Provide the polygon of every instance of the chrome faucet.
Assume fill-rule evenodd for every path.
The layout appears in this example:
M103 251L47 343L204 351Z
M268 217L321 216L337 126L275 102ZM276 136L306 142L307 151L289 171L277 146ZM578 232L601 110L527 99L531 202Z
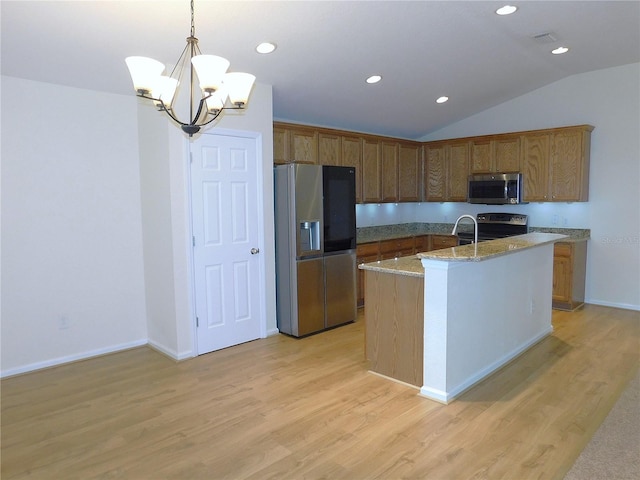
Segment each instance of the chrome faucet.
M456 221L452 232L451 235L456 235L458 225L461 219L466 218L467 218L471 219L474 223L474 244L478 244L478 226L476 218L471 215L465 214L459 217Z

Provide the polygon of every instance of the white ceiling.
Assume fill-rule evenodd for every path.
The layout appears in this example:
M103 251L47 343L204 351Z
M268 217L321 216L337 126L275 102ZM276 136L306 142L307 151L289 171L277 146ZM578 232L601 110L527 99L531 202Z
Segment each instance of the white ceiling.
M273 85L274 119L415 139L456 121L570 75L640 61L640 1L509 1L520 8L514 15L500 17L493 12L508 1L283 1L195 1L195 25L202 52L224 56L231 61L230 71L247 71L257 76L257 82ZM134 95L124 57L131 55L149 56L168 64L175 63L185 44L190 25L189 1L1 1L1 74L57 84ZM265 39L276 43L279 47L272 55L258 55L253 48ZM552 31L558 40L548 44L536 42L532 36ZM365 85L365 77L380 73L384 79L377 85ZM548 52L561 44L571 48L569 53L557 56ZM439 106L434 100L444 94L451 100Z

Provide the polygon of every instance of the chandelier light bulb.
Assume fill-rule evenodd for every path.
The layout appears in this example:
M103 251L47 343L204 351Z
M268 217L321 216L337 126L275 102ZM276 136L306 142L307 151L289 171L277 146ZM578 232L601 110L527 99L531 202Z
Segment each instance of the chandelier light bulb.
M218 89L222 85L223 77L227 70L230 64L228 60L222 57L213 55L197 55L192 58L191 61L198 76L200 88L205 92L210 93Z
M139 56L131 56L124 59L127 65L134 85L134 89L139 93L142 92L147 94L151 92L159 76L161 75L165 68L164 64L151 58Z
M255 80L255 76L247 73L237 72L226 73L224 77L224 84L228 92L231 103L235 105L244 105L248 102L248 98Z

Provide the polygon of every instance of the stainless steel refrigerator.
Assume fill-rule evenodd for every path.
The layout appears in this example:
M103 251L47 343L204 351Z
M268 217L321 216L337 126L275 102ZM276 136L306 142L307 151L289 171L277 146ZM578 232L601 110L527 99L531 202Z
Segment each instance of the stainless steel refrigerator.
M356 296L356 249L355 194L355 168L348 167L290 164L275 166L276 278L277 308L277 324L280 332L300 337L354 321L357 315Z

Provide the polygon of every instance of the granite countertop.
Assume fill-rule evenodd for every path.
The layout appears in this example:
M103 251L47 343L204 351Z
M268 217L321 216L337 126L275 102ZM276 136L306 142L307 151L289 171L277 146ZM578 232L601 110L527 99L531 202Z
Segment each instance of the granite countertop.
M361 227L357 228L357 243L360 244L392 239L430 234L439 234L450 235L453 228L453 224L445 223L407 223L403 224L399 224L365 227ZM590 229L580 229L541 227L530 227L530 233L551 233L569 236L563 241L582 241L590 239ZM459 231L473 233L473 225L465 223L459 225Z
M452 262L474 262L486 260L530 248L559 241L564 241L568 238L566 235L537 232L473 244L420 253L416 255L358 265L360 269L418 277L424 277L424 269L420 259L425 259Z
M526 234L472 244L420 253L416 256L423 259L446 261L450 262L471 261L475 262L513 253L522 250L567 239L568 236L559 234L535 232Z
M398 274L407 276L424 277L424 267L422 266L421 259L416 255L415 255L398 258L378 261L366 264L362 264L357 267L363 270L368 270L386 273Z

